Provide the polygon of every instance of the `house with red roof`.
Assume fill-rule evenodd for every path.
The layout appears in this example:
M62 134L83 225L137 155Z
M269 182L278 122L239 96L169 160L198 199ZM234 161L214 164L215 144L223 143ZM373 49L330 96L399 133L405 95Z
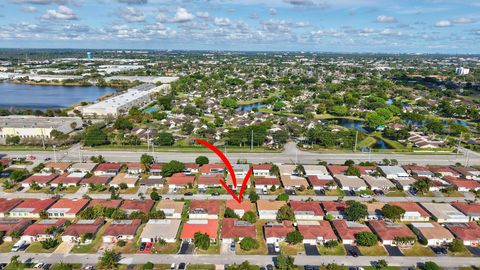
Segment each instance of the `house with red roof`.
M448 176L457 177L457 178L461 176L461 174L451 168L447 166L429 166L428 169L433 173L436 175L440 175L442 177Z
M74 199L70 200L70 199L61 198L50 207L47 211L48 216L51 218L65 218L72 219L76 218L78 213L85 208L89 201L88 199Z
M275 186L275 188L279 188L281 184L279 179L275 177L255 177L254 182L256 190L260 190L261 191L266 192L272 188L272 186Z
M212 174L208 175L200 175L197 180L198 187L200 190L204 190L208 188L212 188L221 187L220 181L218 180L223 178L223 175L219 174Z
M21 237L21 240L25 240L28 244L36 241L43 241L47 239L51 239L55 238L64 226L67 220L65 219L42 219L31 225L26 228Z
M11 160L7 159L0 159L0 165L1 163L4 167L5 168L6 168L12 165L12 164Z
M400 221L408 222L409 221L429 221L430 219L430 214L423 208L418 204L415 202L389 202L390 205L393 205L398 206L405 210L405 214L401 217Z
M50 163L46 163L44 169L43 167L42 172L47 173L52 173L61 174L66 173L68 169L71 165L71 163L63 162L48 162Z
M223 175L225 171L226 167L225 164L221 163L223 164L206 164L202 166L199 168L199 172L203 175L219 175L217 174Z
M182 232L180 237L182 241L191 242L193 241L195 233L207 234L212 242L216 242L217 238L217 233L219 222L215 219L205 219L201 220L188 220L183 226Z
M164 165L163 163L155 163L150 165L150 174L157 176L161 175L162 170Z
M26 228L32 224L33 220L29 219L11 218L0 218L0 232L2 236L2 240L5 242L11 242L13 241L13 237L11 235L13 232L22 234Z
M348 166L340 165L328 165L327 168L328 170L333 176L338 175L343 175L347 171L349 167Z
M81 243L82 235L90 234L94 237L91 239L89 239L81 244L87 244L91 243L99 229L106 222L101 218L93 220L79 220L73 224L72 224L66 228L62 235L62 242L73 243Z
M49 207L55 203L56 199L49 198L51 199L26 199L22 202L14 207L9 213L10 217L31 218L40 218L40 214L42 211L46 211Z
M471 190L475 190L476 191L480 190L480 182L475 180L471 180L467 179L457 178L451 176L447 176L443 178L450 183L458 188L458 191L463 192L467 192Z
M324 215L325 215L323 210L322 209L319 202L294 201L290 201L290 206L293 211L295 215L296 220L323 220Z
M66 173L61 175L50 182L50 186L54 187L58 187L60 184L65 187L73 186L77 186L82 180L85 177L86 173L77 172L79 173L75 172L70 174Z
M416 176L424 178L428 178L430 179L434 177L434 173L430 171L428 167L426 166L422 166L412 165L410 166L403 166L403 169L408 173L413 176Z
M242 240L245 237L256 238L256 229L255 224L250 223L239 219L231 218L224 218L222 223L221 234L221 240L230 243L236 239Z
M182 188L186 188L189 186L194 186L195 176L184 174L186 173L176 173L167 179L168 185L170 190L174 190Z
M271 175L270 171L273 166L271 163L267 163L263 164L253 164L252 167L253 171L253 175L256 177L276 177L272 175Z
M102 241L105 243L115 243L120 240L127 241L133 240L137 232L137 231L141 224L141 220L137 219L132 220L114 220L109 224L107 226L102 237Z
M189 218L192 219L218 219L220 213L222 202L218 200L192 200L190 204L189 214Z
M322 244L329 241L337 240L337 236L334 232L332 227L328 221L298 221L297 224L298 231L302 234L303 238L303 243L306 244L314 245L318 244Z
M480 225L475 222L469 222L467 223L454 223L446 224L446 227L453 233L455 237L461 239L463 242L465 246L469 246L480 247Z
M264 227L264 231L266 242L267 244L271 244L285 241L287 234L291 232L295 231L295 229L292 222L287 220L282 221L284 222L269 222L265 223Z
M94 173L95 176L110 176L112 177L119 173L120 170L122 166L122 164L118 163L101 163L95 168Z
M123 210L128 214L135 212L148 213L153 207L155 203L153 200L147 200L125 200L122 205L121 208Z
M243 202L239 203L235 200L231 199L226 201L226 208L230 208L231 209L240 217L242 217L246 211L253 211L253 204L250 202L252 201L244 200L241 201Z
M356 234L363 232L371 232L371 231L368 226L355 222L338 219L332 221L333 226L337 232L343 243L344 244L351 244L349 245L355 244L355 239Z
M115 200L107 199L91 199L89 203L87 207L87 208L97 206L95 205L99 205L105 208L119 208L122 202L122 200L120 199L113 199Z
M45 187L59 175L52 173L36 173L27 178L21 182L22 187L27 188L31 186L34 183L41 187Z
M322 203L325 214L326 215L328 215L332 217L332 219L343 219L344 217L344 212L347 206L345 202L343 201L326 201Z
M376 166L353 166L358 169L360 173L360 176L369 176L378 172Z
M453 169L462 175L462 177L471 180L476 180L476 181L480 180L480 170L472 167L452 167L452 169Z
M102 185L106 186L111 180L112 178L109 176L92 176L88 178L83 178L80 183L82 186L87 187L91 184L94 185Z
M184 166L185 167L184 172L191 174L198 173L199 171L200 165L195 163L185 163Z
M416 237L414 233L404 224L400 223L391 223L384 220L371 220L367 222L369 226L372 230L379 238L381 242L385 245L411 245L415 243ZM397 243L397 238L411 238L412 240L406 244L406 242L402 243Z
M22 199L13 199L15 198L10 199L0 198L0 218L2 218L8 215L9 212L15 207L22 202Z
M139 163L128 163L127 166L127 172L128 174L132 174L137 175L145 172L145 166L143 164Z
M307 176L308 183L314 188L312 189L318 191L323 190L332 190L337 188L337 185L332 176L328 175L311 175Z
M470 221L480 221L480 203L476 203L458 202L452 202L451 205L453 206L464 214L469 217Z

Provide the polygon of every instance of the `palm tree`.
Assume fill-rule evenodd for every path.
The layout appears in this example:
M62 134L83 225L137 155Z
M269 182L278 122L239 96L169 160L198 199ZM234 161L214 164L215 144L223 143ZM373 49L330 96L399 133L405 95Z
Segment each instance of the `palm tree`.
M117 267L119 262L121 258L121 254L119 253L114 253L116 252L110 250L106 250L100 258L99 266L103 269L113 269Z
M270 170L269 171L270 174L277 177L280 177L280 172L278 166L273 164Z
M10 265L12 265L15 269L19 268L20 264L19 257L20 257L19 255L15 255L11 257L10 261Z

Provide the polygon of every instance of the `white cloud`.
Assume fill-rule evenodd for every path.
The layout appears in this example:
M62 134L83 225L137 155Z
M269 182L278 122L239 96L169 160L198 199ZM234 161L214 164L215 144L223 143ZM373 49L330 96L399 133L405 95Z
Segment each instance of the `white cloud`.
M276 16L277 14L277 10L274 8L270 8L269 10L269 14L272 16Z
M477 22L474 19L466 17L460 17L455 19L454 18L453 23L458 24L471 24Z
M222 18L216 17L214 20L215 25L220 26L228 26L232 23L231 22L229 18Z
M122 3L130 5L134 5L147 4L148 2L148 0L116 0L120 3Z
M196 15L197 17L205 19L209 18L210 16L208 12L197 12Z
M129 7L122 8L120 11L122 19L123 18L128 22L141 22L145 21L145 16L143 12L133 7L127 6Z
M452 25L451 21L447 20L440 20L442 21L437 21L435 24L436 27L448 27Z
M36 7L32 6L23 6L21 9L21 11L28 13L33 13L37 11Z
M74 20L78 19L78 18L74 11L66 6L60 5L56 10L54 9L50 9L46 11L46 13L41 16L41 19L48 20Z
M195 17L196 16L190 13L189 13L187 9L180 7L176 9L177 10L172 22L181 23L190 21L194 19Z
M381 15L376 18L377 23L378 22L383 23L392 23L397 22L397 19L395 17L391 16L383 15Z

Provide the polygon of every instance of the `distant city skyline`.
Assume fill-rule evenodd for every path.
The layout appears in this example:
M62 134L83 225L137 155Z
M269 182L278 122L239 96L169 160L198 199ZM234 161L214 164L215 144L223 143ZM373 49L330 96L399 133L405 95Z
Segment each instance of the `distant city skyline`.
M5 0L0 5L0 47L13 48L78 48L101 49L212 50L257 51L309 51L358 53L367 52L390 53L467 53L480 54L480 0L416 0L395 1L391 0L264 0L191 0L187 1L159 0Z

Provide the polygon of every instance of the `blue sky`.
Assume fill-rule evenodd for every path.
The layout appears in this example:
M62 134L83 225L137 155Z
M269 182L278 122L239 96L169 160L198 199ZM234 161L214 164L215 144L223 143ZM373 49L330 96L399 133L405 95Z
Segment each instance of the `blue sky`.
M147 49L255 50L354 52L423 53L480 53L480 0L276 0L185 0L181 1L167 0L1 0L0 5L0 47L27 48L86 48Z

